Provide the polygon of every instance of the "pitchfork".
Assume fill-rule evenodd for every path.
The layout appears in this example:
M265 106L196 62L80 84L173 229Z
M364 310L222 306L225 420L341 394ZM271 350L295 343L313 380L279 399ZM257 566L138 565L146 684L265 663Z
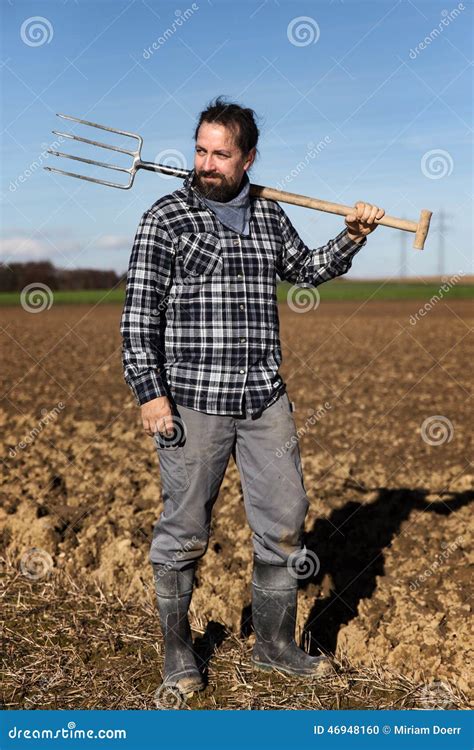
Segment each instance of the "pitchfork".
M131 138L137 140L137 145L134 151L107 144L73 134L52 130L54 134L102 148L128 155L133 158L132 165L128 168L109 163L63 153L49 148L48 153L58 156L117 171L127 173L129 177L128 184L122 184L79 174L47 166L43 169L115 188L128 189L132 187L136 173L140 169L156 172L184 179L189 175L190 170L142 161L141 154L143 139L140 135L95 123L68 115L58 113L59 117L89 126ZM259 185L251 183L249 192L254 196L283 202L343 216L347 216L353 211L353 207L326 201ZM428 234L432 212L428 210L422 209L418 222L386 215L375 223L410 232L415 233L413 248L422 250Z

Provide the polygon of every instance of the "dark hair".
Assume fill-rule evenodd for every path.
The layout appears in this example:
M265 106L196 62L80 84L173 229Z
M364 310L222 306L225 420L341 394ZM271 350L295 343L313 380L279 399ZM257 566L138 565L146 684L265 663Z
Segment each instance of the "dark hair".
M252 148L256 147L259 135L259 131L255 122L256 114L251 108L243 108L239 104L231 102L226 102L223 96L219 96L208 104L207 108L200 113L199 118L194 135L194 139L197 140L198 132L200 127L203 122L212 122L221 124L232 129L234 133L236 144L243 153L247 154Z

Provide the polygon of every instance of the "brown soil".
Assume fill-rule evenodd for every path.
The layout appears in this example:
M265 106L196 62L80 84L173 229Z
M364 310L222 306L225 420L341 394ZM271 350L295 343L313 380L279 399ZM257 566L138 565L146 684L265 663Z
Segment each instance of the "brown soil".
M469 395L472 354L468 349L470 303L454 301L441 302L413 327L409 318L422 306L418 302L322 303L317 310L300 314L280 306L283 372L295 410L306 486L311 503L306 526L306 544L322 563L317 575L301 581L298 629L309 649L322 648L336 654L347 689L346 705L396 705L377 699L382 672L394 695L400 695L400 680L407 680L406 694L430 685L450 686L453 707L464 705L472 688L472 638L470 630L470 501L473 495L470 441ZM126 707L145 707L140 696L159 684L160 636L154 609L151 570L147 558L152 527L161 509L158 461L152 440L143 434L138 408L122 378L119 329L120 307L63 306L36 314L2 308L2 353L0 423L3 432L0 524L4 549L8 637L11 647L7 662L4 701L7 707L27 707L31 690L20 689L40 652L46 659L42 677L57 697L44 699L41 707L107 707L99 682L107 691L107 652L121 672ZM231 459L215 510L210 547L200 566L193 604L193 625L213 644L208 677L217 687L212 697L199 697L199 707L312 707L316 695L289 691L280 675L253 683L248 658L252 637L247 628L252 550L237 468ZM74 601L85 603L87 596L105 634L97 663L77 672L76 694L69 696L54 672L66 652L87 653L94 636L93 622L78 624ZM378 686L359 700L349 698L348 674L370 674ZM132 696L126 689L127 673L133 683L134 667L144 669ZM341 708L337 684L321 705ZM436 416L445 418L440 431L428 421L423 438L422 423ZM31 574L35 553L45 573ZM227 668L231 669L237 687L231 692ZM148 650L147 672L143 665L141 647Z

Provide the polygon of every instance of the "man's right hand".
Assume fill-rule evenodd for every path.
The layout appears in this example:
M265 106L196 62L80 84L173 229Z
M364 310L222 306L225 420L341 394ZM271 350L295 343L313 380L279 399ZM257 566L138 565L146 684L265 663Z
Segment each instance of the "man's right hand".
M171 405L167 397L163 396L150 400L141 406L142 423L146 434L152 437L158 432L163 434L169 436L173 433L173 422Z

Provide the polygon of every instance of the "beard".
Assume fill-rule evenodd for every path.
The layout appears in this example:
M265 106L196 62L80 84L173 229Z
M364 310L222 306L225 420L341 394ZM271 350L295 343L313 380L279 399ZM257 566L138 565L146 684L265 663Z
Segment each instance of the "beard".
M238 194L242 180L234 181L219 173L211 172L202 172L195 172L193 183L202 195L210 200L221 202L226 202L230 200ZM212 177L215 179L204 179L207 177Z

